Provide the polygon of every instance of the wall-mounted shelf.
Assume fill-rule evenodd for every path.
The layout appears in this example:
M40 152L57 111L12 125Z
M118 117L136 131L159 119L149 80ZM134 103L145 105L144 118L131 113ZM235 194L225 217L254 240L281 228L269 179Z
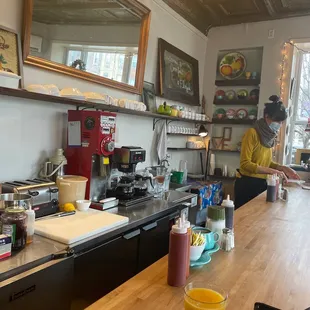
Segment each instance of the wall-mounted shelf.
M250 105L254 106L258 105L259 102L257 98L257 100L247 99L233 99L229 100L223 99L215 99L213 103L215 105Z
M241 152L237 150L233 150L219 149L210 149L211 152L228 152L235 153L239 153Z
M94 103L89 101L79 100L50 95L42 94L31 92L25 90L0 87L0 95L2 95L20 98L34 100L42 102L54 103L74 106L77 108L93 108L95 109L124 114L133 115L152 118L155 119L163 119L171 121L181 121L189 123L210 124L210 122L204 121L199 121L190 119L186 119L164 115L154 113L147 111L137 111L110 105Z
M188 136L201 137L197 134L190 134L176 133L167 133L167 135L171 135L172 137L172 135L181 136Z
M259 86L260 84L260 79L238 79L236 80L216 80L215 83L216 86Z
M213 118L212 121L213 124L232 124L239 125L237 124L246 125L251 125L257 120L243 119L225 119L227 118L221 119Z
M169 147L166 149L173 151L201 151L205 150L206 152L206 148L199 148L195 149L185 148L179 148Z

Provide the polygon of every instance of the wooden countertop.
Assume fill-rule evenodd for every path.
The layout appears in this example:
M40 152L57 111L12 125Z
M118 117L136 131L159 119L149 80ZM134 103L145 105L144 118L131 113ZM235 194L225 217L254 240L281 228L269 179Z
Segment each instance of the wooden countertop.
M202 280L208 283L217 285L228 290L229 296L228 310L253 310L255 302L263 302L283 310L303 310L310 306L310 192L296 187L289 187L289 202L265 203L265 192L235 212L235 249L228 253L221 251L213 254L211 263L199 269L192 269L188 282L195 280ZM89 307L88 310L157 310L178 310L183 309L183 288L176 288L166 285L167 265L167 256L166 256Z

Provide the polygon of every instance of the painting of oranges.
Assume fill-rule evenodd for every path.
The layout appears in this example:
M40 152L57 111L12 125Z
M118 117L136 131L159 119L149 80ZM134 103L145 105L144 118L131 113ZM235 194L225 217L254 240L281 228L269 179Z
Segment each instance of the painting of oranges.
M225 55L220 62L219 67L219 71L222 76L227 79L231 80L236 79L242 76L246 68L246 60L244 56L240 53L236 52L232 52Z

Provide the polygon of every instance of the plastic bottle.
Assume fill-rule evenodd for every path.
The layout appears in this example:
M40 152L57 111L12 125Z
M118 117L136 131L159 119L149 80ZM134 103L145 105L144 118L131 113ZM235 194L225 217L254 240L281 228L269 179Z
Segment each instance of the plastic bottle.
M231 229L229 230L233 230L234 222L234 203L231 199L230 201L230 195L227 195L227 199L223 201L221 206L225 208L225 227Z
M187 174L188 176L187 163L189 163L185 160L180 160L179 165L179 171L183 172L183 175L182 184L187 184Z
M275 176L276 180L276 199L279 199L280 197L280 180L279 176Z
M183 224L186 228L187 229L188 241L187 256L187 260L186 265L187 263L186 277L188 277L190 273L190 255L191 237L191 233L192 233L191 229L191 225L189 221L185 219L185 215L183 212L182 216L182 220Z
M27 215L27 219L26 223L27 227L27 238L26 243L28 244L32 243L33 239L34 232L35 216L35 211L31 209L27 210L25 212Z
M277 188L276 183L276 176L274 175L268 175L267 178L267 194L266 201L268 202L272 202L276 201Z
M170 234L170 239L168 261L168 274L167 281L168 285L176 287L180 287L185 285L186 283L187 260L188 254L188 241L187 228L183 225L181 220L179 218L177 225L173 225Z

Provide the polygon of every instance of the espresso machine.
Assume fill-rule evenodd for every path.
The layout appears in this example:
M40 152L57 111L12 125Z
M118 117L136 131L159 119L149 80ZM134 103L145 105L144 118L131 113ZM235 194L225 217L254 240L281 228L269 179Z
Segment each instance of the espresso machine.
M67 167L67 174L78 175L88 178L85 198L94 202L98 202L105 198L110 171L110 156L114 153L116 124L116 114L108 112L81 110L68 110L68 140L66 152L66 157L68 162Z

